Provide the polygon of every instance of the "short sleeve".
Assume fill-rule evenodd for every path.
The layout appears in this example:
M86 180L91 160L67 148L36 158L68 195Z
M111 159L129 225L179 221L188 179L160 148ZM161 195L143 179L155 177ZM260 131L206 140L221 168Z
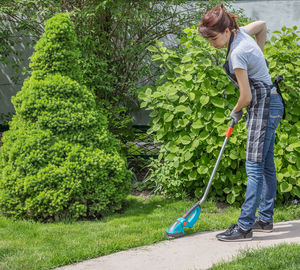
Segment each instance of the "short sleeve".
M240 69L248 70L247 65L248 67L248 62L247 55L244 51L240 50L234 50L231 55L230 58L233 70L237 68L242 68Z
M240 31L243 33L245 33L249 35L249 34L248 30L244 27L240 27Z

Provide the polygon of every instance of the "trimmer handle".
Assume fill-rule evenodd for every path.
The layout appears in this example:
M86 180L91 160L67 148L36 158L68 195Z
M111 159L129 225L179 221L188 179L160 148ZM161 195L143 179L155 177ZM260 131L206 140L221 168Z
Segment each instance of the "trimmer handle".
M231 127L233 128L235 125L235 123L233 119L231 119L230 126Z
M226 137L224 141L218 157L217 161L215 165L212 173L205 191L203 196L199 202L195 205L194 206L195 208L197 204L200 205L205 201L213 179L217 169L220 162L221 157L224 151L227 141L228 141L231 134L235 125L235 123L233 119L231 119L231 122L228 128L227 127ZM194 209L190 209L188 213L193 210Z
M229 138L233 130L233 128L235 125L235 121L232 119L231 118L231 122L228 128L226 133L226 137Z

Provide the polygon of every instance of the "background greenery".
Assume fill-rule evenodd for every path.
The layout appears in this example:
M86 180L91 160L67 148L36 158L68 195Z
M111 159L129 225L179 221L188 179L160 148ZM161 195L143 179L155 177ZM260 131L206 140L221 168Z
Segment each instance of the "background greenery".
M157 192L178 197L190 196L200 198L203 194L223 142L227 127L230 121L229 115L238 98L238 92L227 77L221 65L225 56L225 50L219 51L209 45L208 41L198 35L196 26L185 29L185 36L181 37L182 51L175 51L164 47L162 41L157 41L156 46L147 47L153 53L152 60L164 67L165 71L155 87L149 87L140 93L139 98L143 101L141 105L151 111L153 119L149 133L154 133L155 140L162 143L159 160L153 161L152 173L148 180L154 182ZM271 42L266 45L265 54L270 64L270 70L273 81L279 73L286 78L281 85L282 92L287 105L286 110L287 116L280 126L277 131L275 154L275 162L278 173L279 193L278 200L283 201L289 198L300 198L300 125L299 120L300 112L299 101L300 87L298 77L300 66L299 32L296 26L292 29L284 27L271 38ZM227 203L243 202L247 178L245 170L246 128L245 121L241 121L235 128L224 153L209 195Z
M195 1L192 6L188 0L142 1L136 1L110 0L106 1L84 0L59 1L51 0L17 0L13 1L3 0L0 4L0 33L2 37L0 44L0 61L15 67L17 77L22 61L22 47L16 46L23 42L23 36L30 36L27 46L35 44L44 30L43 22L58 12L69 12L75 25L75 30L78 36L82 56L80 60L80 67L83 73L82 83L96 93L98 108L108 117L109 129L124 143L133 135L129 125L133 122L130 112L140 109L135 95L137 89L146 84L154 81L160 73L160 69L155 63L150 61L150 56L146 48L157 40L171 34L175 37L182 35L182 31L186 26L199 21L204 10L215 5L220 0L206 1Z

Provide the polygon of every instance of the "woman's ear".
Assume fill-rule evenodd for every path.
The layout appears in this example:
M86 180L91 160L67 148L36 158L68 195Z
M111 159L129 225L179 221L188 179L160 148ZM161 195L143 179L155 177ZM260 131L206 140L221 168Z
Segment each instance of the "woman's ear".
M225 30L226 35L227 34L230 34L231 32L229 28L227 27Z

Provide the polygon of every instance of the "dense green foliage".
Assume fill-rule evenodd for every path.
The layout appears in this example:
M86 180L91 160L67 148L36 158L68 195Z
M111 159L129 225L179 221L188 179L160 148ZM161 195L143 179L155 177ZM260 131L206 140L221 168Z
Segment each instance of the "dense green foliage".
M151 115L153 119L150 133L155 133L155 140L163 143L160 154L160 160L153 162L153 172L149 180L156 182L156 190L164 194L170 194L177 197L186 196L201 197L208 181L223 142L227 127L230 121L229 115L237 101L239 93L226 76L221 64L224 60L224 51L219 51L214 48L203 38L199 36L196 27L185 29L186 36L181 37L182 51L178 52L165 48L161 42L157 40L157 46L150 46L149 50L155 53L152 57L153 61L159 62L166 70L155 88L148 88L139 95L142 102L141 106L151 110ZM275 45L268 45L266 51L267 57L270 62L271 73L274 80L275 74L281 74L287 77L283 84L282 91L287 101L287 118L279 130L280 136L276 138L278 142L275 152L280 185L279 193L282 200L285 193L300 197L300 185L299 178L300 174L299 115L299 83L296 79L299 69L299 48L297 44L298 36L290 30L281 34L279 38L271 38ZM233 133L227 145L213 183L210 196L218 198L222 200L226 199L228 203L242 202L247 179L245 170L246 128L245 121L241 121L234 129ZM294 61L286 62L293 57Z
M270 63L270 74L274 79L278 73L284 75L284 79L280 85L286 105L286 120L282 122L277 132L278 138L277 143L275 146L275 162L278 173L277 178L280 190L279 195L282 199L282 193L288 193L295 197L300 198L300 121L299 123L300 115L300 83L299 79L300 67L300 48L299 44L300 40L300 31L298 31L296 26L292 28L283 27L280 31L273 32L278 36L273 36L268 44L266 44L265 51L266 57Z
M45 221L59 220L63 218L77 219L83 217L92 218L99 217L107 212L112 212L120 209L124 198L128 195L130 188L129 183L130 175L125 162L119 155L120 143L107 131L107 120L96 108L95 95L85 86L81 84L78 80L82 78L78 62L79 55L78 44L73 24L67 14L57 14L46 22L45 32L36 45L36 50L31 59L32 75L25 81L22 89L13 100L16 112L10 125L10 129L4 134L3 141L4 145L0 150L0 212L8 216Z

